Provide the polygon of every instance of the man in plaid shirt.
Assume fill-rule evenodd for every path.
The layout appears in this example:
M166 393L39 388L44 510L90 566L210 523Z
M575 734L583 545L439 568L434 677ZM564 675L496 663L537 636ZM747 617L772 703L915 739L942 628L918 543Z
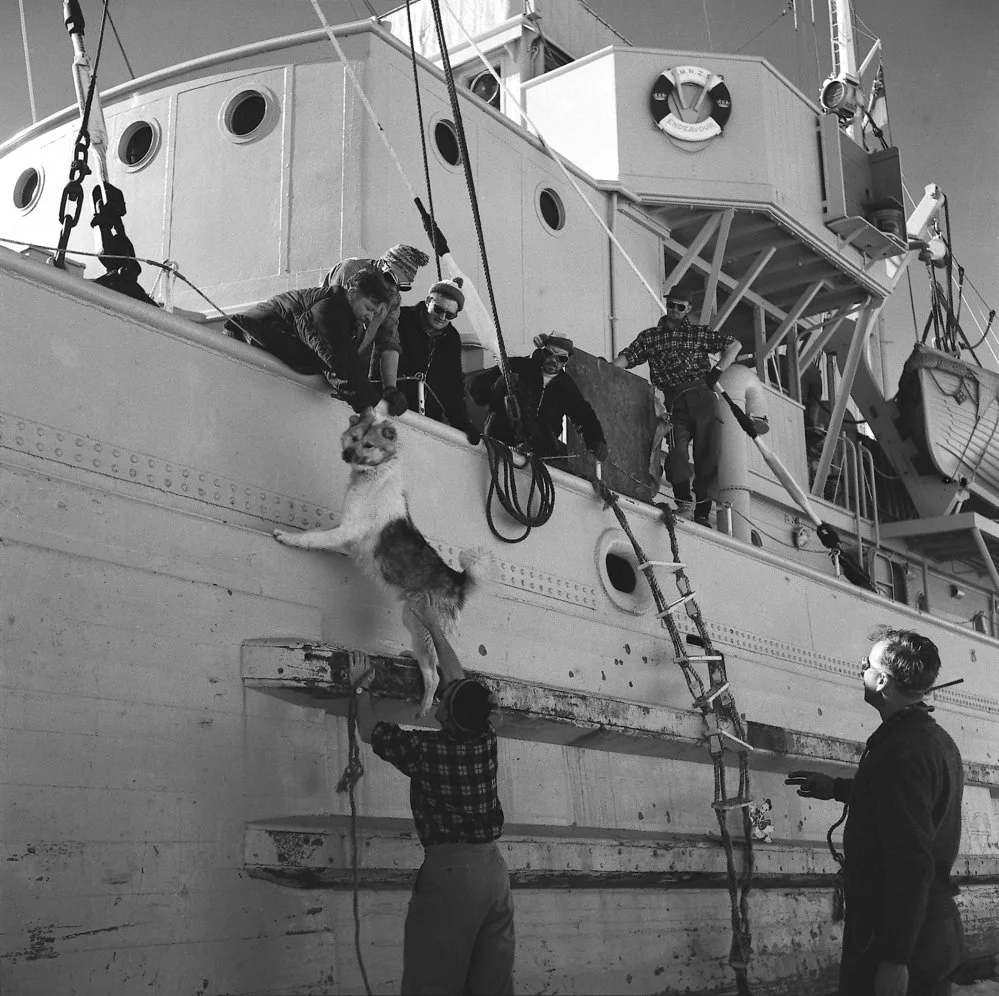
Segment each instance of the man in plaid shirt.
M716 492L721 438L721 423L717 411L717 395L713 389L720 375L737 356L741 345L737 340L708 326L691 324L686 317L693 307L693 294L689 289L678 286L669 292L666 303L667 312L656 326L643 330L614 360L614 365L628 369L648 361L651 384L663 392L672 425L672 435L667 464L667 475L677 502L692 502L691 477L695 499L694 521L709 527L713 496ZM709 356L712 352L723 352L717 365L712 367ZM693 467L687 452L693 442Z
M441 730L404 730L394 723L376 722L364 695L358 701L358 727L361 738L372 745L374 752L410 777L410 803L425 857L415 882L405 925L402 994L467 994L471 996L512 996L515 941L509 873L496 842L503 830L504 816L497 793L497 738L489 719L496 700L480 682L465 678L458 657L437 622L421 613L418 617L431 634L447 685L435 714Z

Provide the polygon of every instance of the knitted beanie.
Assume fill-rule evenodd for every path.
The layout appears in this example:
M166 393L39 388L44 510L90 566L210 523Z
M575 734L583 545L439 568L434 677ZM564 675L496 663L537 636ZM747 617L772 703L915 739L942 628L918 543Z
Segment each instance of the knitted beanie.
M463 283L463 279L460 275L450 280L442 280L435 283L430 287L429 294L439 294L450 298L456 302L459 312L463 309L465 301L464 293L461 289Z
M420 250L414 247L399 244L392 247L383 254L379 260L391 269L399 286L407 288L411 286L419 268L429 263L429 257Z

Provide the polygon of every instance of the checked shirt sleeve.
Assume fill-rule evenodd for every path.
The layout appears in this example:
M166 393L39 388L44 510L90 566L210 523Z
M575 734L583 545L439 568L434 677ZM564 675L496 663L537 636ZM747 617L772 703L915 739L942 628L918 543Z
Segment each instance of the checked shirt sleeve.
M373 727L371 743L372 748L377 755L392 764L407 776L412 777L418 772L421 754L419 735L411 731L405 731L393 723L379 722Z
M627 370L648 360L650 355L649 340L648 335L655 331L654 327L641 331L630 345L621 350L621 355L625 356L627 363Z

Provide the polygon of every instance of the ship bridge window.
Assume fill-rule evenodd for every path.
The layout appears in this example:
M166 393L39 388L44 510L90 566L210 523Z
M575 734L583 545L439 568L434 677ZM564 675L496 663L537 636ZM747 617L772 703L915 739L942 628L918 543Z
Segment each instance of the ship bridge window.
M565 208L561 198L555 190L549 187L539 188L536 203L538 214L546 228L553 233L559 232L564 228L566 220Z
M223 133L231 140L237 142L247 142L255 140L267 133L277 117L277 100L269 90L261 89L243 89L230 96L223 106L220 113L220 123Z
M620 529L610 528L600 536L595 553L597 570L605 593L616 607L626 612L637 615L645 614L652 605L651 591L641 576L636 555L627 535Z
M120 161L128 171L136 171L142 168L152 160L160 146L160 128L155 122L141 120L133 122L126 127L119 141L117 153Z
M441 158L448 166L457 167L461 162L461 152L456 130L454 125L450 120L440 119L434 127L434 141L436 149Z
M14 185L13 196L13 202L16 208L25 213L31 210L38 202L43 184L43 174L40 168L30 167L20 174Z

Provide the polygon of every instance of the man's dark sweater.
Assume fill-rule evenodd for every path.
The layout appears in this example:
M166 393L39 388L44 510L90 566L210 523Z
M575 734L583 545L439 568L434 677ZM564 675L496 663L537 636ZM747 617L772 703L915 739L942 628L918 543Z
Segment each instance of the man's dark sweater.
M870 738L854 779L836 779L836 799L850 804L844 837L847 920L862 918L874 926L880 959L904 965L910 961L923 922L934 917L944 900L958 893L950 876L960 843L963 770L961 755L951 736L936 723L925 704L917 704L885 720Z
M544 457L558 454L563 449L558 440L563 417L567 417L581 432L589 449L605 439L598 417L571 376L563 370L544 384L539 350L531 356L509 357L509 366L516 379L525 431L536 452ZM503 399L506 393L506 384L498 367L492 367L482 372L470 385L470 396L479 404L490 407L496 416L491 431L492 436L509 444L515 443L513 428L506 414Z
M470 425L465 396L460 335L450 322L436 335L430 335L424 325L422 316L426 314L426 304L401 307L398 325L401 354L398 367L399 387L405 394L411 410L418 411L417 387L415 381L402 379L422 374L426 382L425 403L425 416L437 421L445 421L455 428L466 432Z

